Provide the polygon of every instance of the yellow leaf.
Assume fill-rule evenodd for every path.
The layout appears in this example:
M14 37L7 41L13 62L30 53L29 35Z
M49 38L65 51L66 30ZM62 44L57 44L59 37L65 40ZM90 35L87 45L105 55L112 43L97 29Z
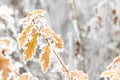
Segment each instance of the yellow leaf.
M32 26L25 26L25 27L20 35L19 34L17 41L18 39L18 44L19 48L23 48L26 43L26 42L28 38L28 34L31 30Z
M76 80L88 80L87 74L86 74L81 71L74 70L76 71L72 71L70 72L71 76L72 77Z
M116 72L114 71L109 70L111 71L106 71L101 74L101 77L106 77L114 75Z
M44 10L39 10L41 9L32 11L32 14L39 15L40 15L44 16L45 12Z
M38 40L36 39L39 37L39 33L36 33L32 35L32 39L26 44L26 48L23 53L24 53L24 60L26 61L30 59L35 52L35 51L37 44Z
M11 71L10 67L9 69L10 63L9 59L8 59L5 57L1 55L0 56L0 70L3 70L2 75L2 80L7 80L8 75Z
M44 46L42 50L43 50L42 56L41 54L40 58L41 70L44 72L46 72L48 69L50 65L50 55L51 49L50 51L50 46L45 46L45 48Z
M42 28L42 33L43 31L46 35L50 36L54 36L52 37L56 40L55 41L53 40L57 48L62 49L63 47L63 42L61 38L54 32L48 27L47 27L43 29Z

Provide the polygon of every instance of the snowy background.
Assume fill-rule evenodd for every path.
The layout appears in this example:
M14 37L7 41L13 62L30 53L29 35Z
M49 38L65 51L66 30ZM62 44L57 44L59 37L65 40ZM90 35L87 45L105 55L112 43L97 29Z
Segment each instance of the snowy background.
M22 51L18 50L16 39L18 35L22 30L22 26L20 22L20 18L24 18L26 15L26 11L29 10L31 11L37 9L42 9L46 11L46 17L49 24L52 29L58 34L59 34L64 41L64 48L63 52L59 53L59 54L67 66L71 70L76 69L81 70L88 74L89 80L105 80L101 78L100 79L100 75L112 61L115 57L119 55L120 51L120 0L0 0L0 37L10 37L13 42L11 49L13 51L11 55L11 56L15 62L20 62L24 66L20 69L21 73L26 71L31 73L35 76L39 78L39 80L45 79L46 80L64 80L64 76L60 73L58 72L54 72L53 67L57 66L58 65L57 61L53 56L52 59L52 65L48 72L45 74L41 72L40 66L38 61L37 60L38 56L34 56L34 60L30 61L25 64L24 64L22 56ZM37 52L39 55L39 50Z

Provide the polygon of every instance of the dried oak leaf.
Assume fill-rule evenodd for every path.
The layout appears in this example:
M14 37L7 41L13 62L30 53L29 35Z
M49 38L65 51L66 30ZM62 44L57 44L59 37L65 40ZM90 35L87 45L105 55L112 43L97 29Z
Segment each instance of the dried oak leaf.
M40 56L40 58L41 70L45 73L48 69L50 65L50 55L51 49L50 51L50 46L45 46L44 48L43 46L43 50L42 48L43 52Z
M87 74L86 74L81 71L73 70L75 71L71 71L70 74L72 78L73 76L73 79L78 80L88 80Z
M10 63L9 59L5 57L2 55L0 55L0 70L2 70L2 80L7 80L8 75L11 71L10 67L9 69Z
M26 48L23 53L24 55L24 59L25 61L30 60L30 59L33 55L35 52L38 40L37 40L40 35L39 33L36 33L32 35L32 39L25 45L26 47Z
M63 47L63 42L61 38L54 32L48 27L44 28L43 27L42 32L43 32L48 36L52 36L55 40L56 41L53 40L57 48L62 49Z
M26 42L28 39L28 34L31 30L32 26L28 25L30 26L25 26L25 27L22 32L18 37L18 40L17 38L19 48L23 48L25 46Z

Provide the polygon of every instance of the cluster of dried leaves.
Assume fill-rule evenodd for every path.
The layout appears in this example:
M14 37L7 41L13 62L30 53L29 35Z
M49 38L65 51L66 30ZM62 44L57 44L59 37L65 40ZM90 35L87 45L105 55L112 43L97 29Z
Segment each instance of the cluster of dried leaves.
M81 80L87 80L87 75L81 71L68 71L63 62L59 56L56 52L61 51L63 48L63 42L61 38L53 31L52 31L48 25L44 16L45 15L45 11L41 10L35 10L31 12L28 11L27 13L27 17L23 19L23 30L19 35L18 39L16 40L18 40L18 44L21 50L21 48L25 51L23 52L24 56L24 60L27 61L31 59L35 53L37 46L41 46L40 47L42 51L42 53L40 55L40 61L39 59L41 66L41 70L45 73L48 69L50 66L50 56L53 52L54 53L61 65L61 67L65 70L61 70L61 72L63 72L65 74L66 80L72 80L70 79ZM37 43L41 43L43 45L41 45Z
M19 74L19 70L18 72L16 67L15 69L15 67L11 60L12 60L10 56L9 57L9 53L11 41L9 38L3 37L5 38L0 38L0 80L30 80L29 77L30 79L30 75L26 73L23 74Z
M46 72L50 64L50 55L52 48L53 47L57 49L61 49L64 47L62 46L63 42L62 39L55 33L50 29L45 21L46 21L44 17L45 12L42 10L34 10L36 11L28 12L27 16L24 20L23 30L21 34L19 35L18 40L19 47L24 49L24 53L23 51L24 56L24 60L26 61L30 60L35 53L36 49L38 45L38 41L44 44L41 48L43 51L40 57L40 61L42 70L44 72Z
M45 15L45 11L41 10L35 10L31 12L27 12L27 18L26 16L23 20L23 29L21 33L19 35L17 39L19 48L24 50L23 53L24 57L24 61L27 61L32 59L33 55L35 55L36 50L37 46L40 46L40 48L42 51L40 55L39 60L41 65L41 69L44 73L49 69L50 65L51 61L50 63L51 56L50 55L54 53L54 54L58 60L60 64L59 66L61 67L61 72L65 75L66 79L67 80L87 80L87 75L81 71L73 70L74 71L69 71L66 67L62 60L57 53L57 52L62 51L63 47L63 40L53 31L52 31L48 25L44 16ZM26 73L20 74L19 72L19 68L13 68L13 66L15 67L9 54L8 56L7 54L10 53L11 41L9 38L0 38L0 80L33 80L30 75ZM34 80L36 80L35 78Z
M120 56L116 58L115 58L111 64L109 65L107 69L108 69L108 70L102 73L101 76L102 77L107 77L111 80L119 80L120 78Z

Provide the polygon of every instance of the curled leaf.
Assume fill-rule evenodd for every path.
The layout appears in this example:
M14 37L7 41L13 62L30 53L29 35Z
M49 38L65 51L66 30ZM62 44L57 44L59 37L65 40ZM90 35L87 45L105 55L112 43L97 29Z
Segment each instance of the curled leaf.
M41 56L40 57L41 70L44 72L46 72L48 69L50 65L50 55L51 49L50 51L50 46L46 46L42 49L43 51L43 52Z

